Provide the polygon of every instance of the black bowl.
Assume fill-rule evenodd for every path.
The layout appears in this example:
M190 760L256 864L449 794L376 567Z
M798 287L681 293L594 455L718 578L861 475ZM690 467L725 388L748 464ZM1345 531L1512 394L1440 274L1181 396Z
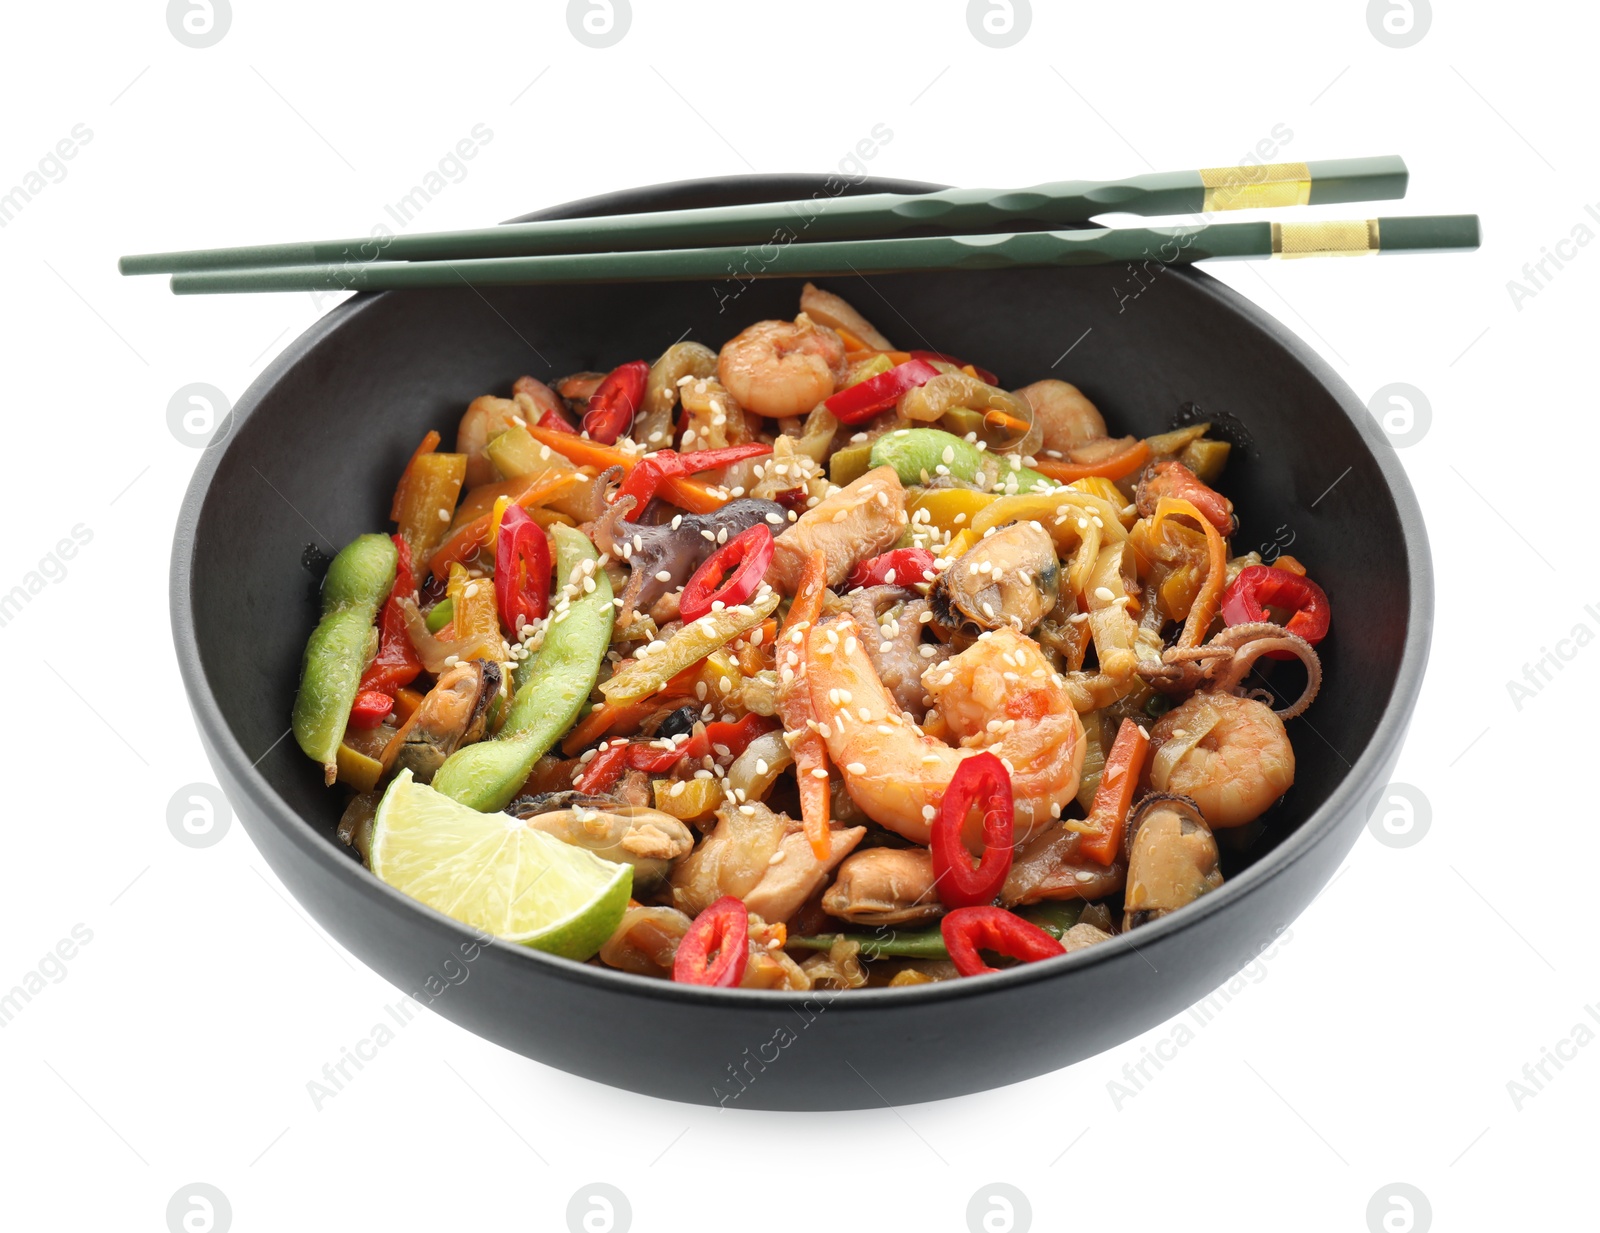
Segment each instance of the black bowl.
M330 551L361 532L384 528L394 480L423 431L436 427L450 440L465 404L529 371L544 378L655 354L685 335L716 345L753 320L794 315L798 280L528 288L362 294L328 314L278 357L236 405L226 436L208 447L183 504L173 549L172 616L179 663L207 753L250 836L291 891L335 938L399 988L472 1031L547 1064L617 1086L682 1101L774 1109L837 1109L926 1101L1019 1081L1093 1055L1163 1021L1229 978L1308 904L1350 848L1396 758L1424 671L1432 617L1431 569L1423 525L1413 494L1384 436L1342 380L1274 319L1200 272L1149 267L895 275L830 282L901 343L958 353L992 368L1014 387L1052 374L1074 380L1102 409L1115 432L1153 433L1197 413L1221 423L1237 445L1224 485L1244 518L1236 547L1281 544L1308 563L1334 602L1334 633L1322 647L1327 682L1308 716L1292 723L1299 778L1255 844L1231 855L1228 883L1188 909L1082 953L978 979L832 996L708 990L639 978L491 941L479 946L464 927L378 882L334 838L342 801L285 735L304 643L317 615L317 579L301 562L308 543ZM634 190L556 208L541 216L570 216L828 195L842 186L818 176L784 176L691 182ZM868 180L843 191L913 191L931 186Z

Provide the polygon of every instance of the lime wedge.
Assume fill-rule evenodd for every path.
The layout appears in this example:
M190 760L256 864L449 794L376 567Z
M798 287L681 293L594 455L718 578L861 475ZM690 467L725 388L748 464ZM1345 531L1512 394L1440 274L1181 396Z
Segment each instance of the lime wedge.
M414 781L409 770L403 770L385 793L375 816L371 845L371 869L381 880L440 912L506 940L580 961L592 957L620 923L631 893L632 867L608 861L535 829L505 813L481 813Z

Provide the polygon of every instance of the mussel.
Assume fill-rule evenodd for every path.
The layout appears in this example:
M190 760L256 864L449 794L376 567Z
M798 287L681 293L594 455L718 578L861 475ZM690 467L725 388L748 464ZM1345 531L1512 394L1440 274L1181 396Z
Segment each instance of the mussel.
M1124 898L1124 931L1178 910L1222 885L1218 848L1211 829L1193 799L1172 793L1151 793L1136 805L1128 820L1125 843L1129 863Z
M1013 522L980 540L938 577L929 595L933 623L944 638L962 645L986 631L1006 627L1029 634L1057 605L1060 581L1060 566L1052 537L1035 522Z

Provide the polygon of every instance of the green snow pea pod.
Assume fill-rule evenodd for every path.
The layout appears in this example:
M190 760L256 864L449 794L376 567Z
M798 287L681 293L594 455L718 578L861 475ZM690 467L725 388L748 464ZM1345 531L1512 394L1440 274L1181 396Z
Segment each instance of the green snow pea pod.
M446 760L432 782L433 789L484 813L501 810L516 794L538 759L568 730L593 689L610 639L614 613L611 586L603 570L598 568L588 577L594 590L581 590L560 619L551 621L538 654L520 664L515 673L515 694L505 722L495 738L460 748ZM557 597L585 561L598 562L598 553L590 541L578 530L557 523L548 528L555 541Z
M376 648L377 632L374 627L377 611L394 584L398 552L388 535L362 534L340 551L330 565L322 586L322 616L306 647L300 686L293 709L292 730L304 753L323 765L326 783L331 785L337 777L337 755L362 673Z
M988 490L1008 494L1053 490L1060 485L1037 472L1022 465L1016 456L1002 456L978 450L975 445L942 430L920 428L896 430L879 437L872 445L870 467L887 466L893 467L904 485L926 484L941 475L939 468L953 478L982 485Z

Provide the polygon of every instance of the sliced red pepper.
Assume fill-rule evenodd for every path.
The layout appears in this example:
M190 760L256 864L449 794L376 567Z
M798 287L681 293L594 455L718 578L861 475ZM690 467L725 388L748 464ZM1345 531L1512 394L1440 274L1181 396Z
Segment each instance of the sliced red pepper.
M756 593L775 553L775 543L770 530L764 523L759 523L744 531L717 550L690 577L680 596L680 613L685 624L713 612L713 603L719 601L729 608L744 603Z
M620 365L607 375L589 399L582 423L583 428L593 440L609 446L626 433L643 398L650 366L647 361L639 360Z
M666 481L721 467L772 453L772 446L759 443L749 443L733 446L682 454L670 449L659 450L645 456L632 469L618 491L616 500L631 495L635 500L634 512L642 510L656 494L658 488Z
M1262 565L1245 567L1237 576L1222 597L1221 614L1227 626L1273 620L1266 610L1270 607L1294 611L1284 628L1313 645L1321 642L1329 631L1331 611L1327 594L1311 579L1280 568ZM1279 651L1268 653L1273 658L1294 658L1290 652Z
M903 548L892 550L858 563L852 570L846 581L846 590L888 584L897 584L903 587L910 587L929 580L924 574L931 574L935 568L935 557L931 551L919 548Z
M574 777L572 785L576 791L593 794L600 794L610 790L625 768L628 746L627 742L618 742L597 753Z
M943 796L931 836L932 865L940 900L949 909L989 903L998 895L1012 864L1014 819L1011 781L1003 763L993 753L981 752L960 762ZM973 866L962 837L968 811L975 804L982 809L983 854L977 867Z
M949 354L926 350L911 350L911 358L926 361L939 361L953 365L958 368L971 368L978 379L991 386L998 386L998 378L994 373L984 368L970 364Z
M502 623L515 636L524 625L548 615L551 587L552 557L548 539L542 527L519 506L511 503L503 512L496 542L494 581L498 610Z
M374 659L364 672L357 692L374 692L392 696L399 689L411 683L421 673L422 663L410 640L405 616L396 601L400 597L415 598L417 589L409 545L401 536L391 536L397 548L396 580L379 616L380 643Z
M1150 742L1149 734L1133 719L1124 719L1109 753L1086 821L1100 829L1095 833L1082 833L1079 845L1081 853L1103 865L1111 865L1120 852L1124 827L1135 787L1141 773Z
M650 773L661 773L669 770L691 753L695 744L695 738L666 750L653 742L631 742L624 738L611 743L584 766L572 781L575 790L598 795L611 789L626 769L641 770ZM704 752L710 753L710 743L706 741ZM736 725L718 725L730 729ZM696 734L703 739L703 731Z
M377 727L394 708L395 700L391 695L373 690L364 690L357 694L349 716L349 724L358 728L369 729Z
M743 977L748 958L748 912L742 901L732 896L723 896L703 910L697 917L679 944L674 961L673 978L676 982L726 988L738 986Z
M737 757L759 736L778 727L776 720L752 712L737 722L715 722L701 726L697 724L695 733L681 748L681 755L693 760L716 754L716 747L721 746L733 757Z
M549 408L541 415L535 425L539 428L575 436L579 434L579 430L559 409Z
M952 961L962 976L972 976L990 973L998 970L985 962L979 953L981 949L995 952L1027 963L1049 958L1066 953L1062 944L1042 929L1001 908L989 906L973 906L960 908L946 915L941 922L941 933Z
M857 424L896 404L903 393L928 382L940 373L926 360L913 358L896 367L841 390L828 398L824 404L839 422L849 425Z

